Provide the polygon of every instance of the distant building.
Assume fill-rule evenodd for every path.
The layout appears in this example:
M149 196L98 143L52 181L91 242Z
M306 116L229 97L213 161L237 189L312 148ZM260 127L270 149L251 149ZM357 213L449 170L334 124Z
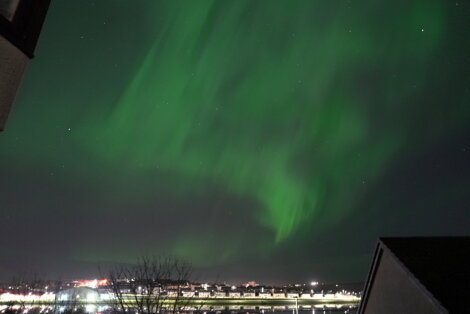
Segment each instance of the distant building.
M248 298L255 298L256 296L255 292L253 291L244 291L243 293L243 297Z
M286 296L285 292L273 292L273 298L285 298Z
M328 293L323 295L323 299L326 299L331 300L336 299L337 295L333 293Z
M271 292L266 292L267 291L263 292L259 292L258 294L259 298L270 298L271 296Z
M0 111L0 131L3 130L7 119L25 68L28 62L33 56L37 41L49 6L50 0L1 0L0 3Z
M95 289L88 287L80 286L82 287L74 287L66 289L59 291L56 295L56 301L60 302L69 303L74 302L87 303L100 301L100 294Z
M225 298L227 295L226 291L216 291L214 295L217 298Z
M287 294L287 298L297 298L299 297L299 293L295 292L296 293L292 292L288 292Z
M199 291L198 293L198 297L203 298L207 298L211 296L211 292L209 291Z
M314 295L313 293L313 298L316 299L323 299L324 295L321 293L315 293Z
M240 298L241 296L241 292L239 291L230 291L229 293L229 297L234 298Z
M183 297L191 298L195 297L196 293L195 291L191 290L184 290L181 292Z
M414 237L412 238L382 238L378 242L358 313L362 314L377 313L387 314L392 313L424 313L428 314L441 313L469 313L468 302L470 298L470 237Z

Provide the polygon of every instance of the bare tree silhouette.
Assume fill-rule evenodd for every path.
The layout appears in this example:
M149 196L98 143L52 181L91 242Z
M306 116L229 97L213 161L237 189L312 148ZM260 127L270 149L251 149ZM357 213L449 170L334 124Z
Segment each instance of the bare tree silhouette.
M191 263L173 257L141 256L134 265L122 265L116 266L106 273L109 283L109 287L112 292L114 298L110 299L110 305L116 310L124 312L147 313L176 313L188 308L189 305L194 305L195 294L191 295L183 295L183 289L189 286L193 273L193 268ZM198 306L202 306L200 301Z

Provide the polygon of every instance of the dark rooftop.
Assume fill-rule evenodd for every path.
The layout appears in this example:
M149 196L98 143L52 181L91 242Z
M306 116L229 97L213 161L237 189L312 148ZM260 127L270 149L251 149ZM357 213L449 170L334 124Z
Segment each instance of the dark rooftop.
M393 253L422 285L451 313L463 313L469 310L468 300L470 300L470 237L411 237L409 238L381 238L382 243Z

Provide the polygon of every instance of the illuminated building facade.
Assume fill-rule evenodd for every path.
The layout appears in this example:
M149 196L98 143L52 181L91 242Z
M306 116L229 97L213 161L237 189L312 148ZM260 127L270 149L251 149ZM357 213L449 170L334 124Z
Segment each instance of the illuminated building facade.
M56 294L56 302L96 302L100 301L100 295L95 289L88 287L81 286L79 287L74 287L62 290Z

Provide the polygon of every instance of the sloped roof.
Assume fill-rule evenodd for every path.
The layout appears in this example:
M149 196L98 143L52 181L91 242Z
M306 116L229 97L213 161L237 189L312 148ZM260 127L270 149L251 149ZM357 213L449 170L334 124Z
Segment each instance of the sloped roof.
M408 237L404 238L381 238L380 242L384 246L396 257L415 279L445 308L451 313L463 313L469 311L470 289L470 237Z

